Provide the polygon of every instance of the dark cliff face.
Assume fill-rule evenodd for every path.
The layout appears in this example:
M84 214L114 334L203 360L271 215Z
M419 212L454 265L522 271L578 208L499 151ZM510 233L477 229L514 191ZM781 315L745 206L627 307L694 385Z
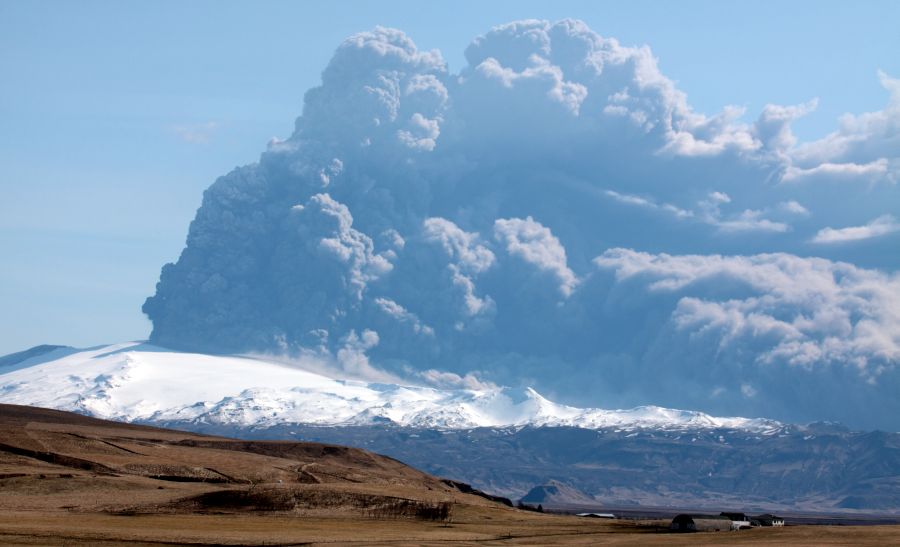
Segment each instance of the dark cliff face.
M518 430L479 429L464 431L417 430L387 426L383 427L289 427L260 430L209 430L236 435L294 438L354 445L388 455L439 476L467 482L480 489L518 499L538 485L544 506L555 497L572 504L588 503L581 497L594 498L596 505L627 505L711 507L731 506L760 511L786 509L824 511L859 510L869 512L900 513L900 433L854 432L842 428L790 427L780 433L768 436L732 430L700 430L679 432L594 430L570 428L525 428Z

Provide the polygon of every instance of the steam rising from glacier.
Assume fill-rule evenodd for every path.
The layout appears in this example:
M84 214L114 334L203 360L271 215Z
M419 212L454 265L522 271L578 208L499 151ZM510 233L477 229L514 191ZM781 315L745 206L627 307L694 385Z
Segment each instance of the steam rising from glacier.
M475 39L466 51L467 67L451 74L438 51L422 52L401 31L379 28L346 39L323 72L321 86L308 91L293 136L272 140L258 163L233 170L207 189L178 262L164 266L156 292L143 306L153 323L152 341L167 347L212 352L316 353L330 355L348 370L441 379L449 383L484 382L535 386L560 401L587 406L622 407L647 404L801 421L832 419L869 427L900 428L900 232L883 219L900 218L900 80L878 74L890 97L884 110L842 117L837 131L817 141L799 143L790 124L816 107L816 100L793 106L770 105L751 123L737 106L709 116L692 110L685 94L659 70L649 47L628 47L594 33L579 21L521 21L498 27Z

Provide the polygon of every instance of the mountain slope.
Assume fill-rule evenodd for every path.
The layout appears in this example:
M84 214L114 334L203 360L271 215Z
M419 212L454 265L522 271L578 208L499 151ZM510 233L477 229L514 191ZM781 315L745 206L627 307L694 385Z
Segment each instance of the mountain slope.
M250 509L354 512L388 506L396 502L413 513L441 503L491 504L485 498L461 492L457 486L412 468L396 460L356 448L319 443L274 441L244 441L144 426L115 423L59 411L13 405L0 405L0 509L46 509L64 506L90 510L182 513L200 510L243 510Z
M471 430L434 431L399 427L277 427L251 434L273 438L293 438L354 445L396 457L430 473L458 479L482 489L518 500L534 487L554 480L574 487L596 500L582 506L693 508L720 511L726 508L760 512L783 512L804 511L838 513L850 512L900 514L900 433L862 432L813 425L801 427L793 426L776 435L767 436L739 430L718 429L666 431L648 429L633 431L610 428L598 430L564 427L482 428ZM238 433L211 427L212 432Z
M655 526L518 511L462 491L462 485L442 481L390 459L358 449L312 443L232 440L158 428L108 422L70 413L0 404L0 545L319 545L488 545L589 545L615 543L670 545L673 538L654 534ZM804 532L802 527L790 526L757 539L766 544L846 544L866 539L872 545L887 545L896 534L890 527L858 528L831 526ZM446 508L453 523L438 524Z
M557 507L569 505L583 505L588 506L598 504L597 500L574 487L555 480L551 480L544 484L536 486L523 496L520 501L525 504L536 505L556 506Z
M180 353L135 343L80 350L60 349L19 364L10 372L0 373L0 402L28 404L74 411L95 416L241 438L305 440L361 447L400 459L430 473L467 483L485 491L519 499L535 486L555 481L576 487L599 503L627 506L755 507L761 511L795 509L822 511L900 512L900 433L854 432L835 424L787 425L768 420L712 417L701 413L646 407L623 411L575 408L550 402L531 389L447 389L329 377L324 371L258 358Z
M387 422L410 427L445 429L539 425L589 428L664 429L730 428L772 434L784 427L772 420L714 417L698 412L682 411L649 406L626 410L583 409L552 403L532 389L489 388L481 389L439 389L423 386L369 382L330 377L297 364L259 358L182 353L138 343L124 343L65 354L60 357L0 374L0 402L41 406L74 411L102 418L159 423L177 422L254 427L270 427L283 424L362 425Z

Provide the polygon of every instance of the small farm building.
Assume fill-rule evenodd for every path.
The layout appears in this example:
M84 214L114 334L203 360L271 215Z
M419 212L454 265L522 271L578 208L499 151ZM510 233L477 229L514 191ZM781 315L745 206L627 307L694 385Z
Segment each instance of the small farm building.
M750 528L752 525L750 518L746 514L737 512L723 512L719 515L727 517L732 520L732 529L737 530Z
M754 526L784 526L785 522L784 518L771 514L764 514L750 518L752 522Z
M732 521L730 517L719 515L685 514L680 514L674 518L670 526L670 530L685 532L718 531L728 531L732 530Z

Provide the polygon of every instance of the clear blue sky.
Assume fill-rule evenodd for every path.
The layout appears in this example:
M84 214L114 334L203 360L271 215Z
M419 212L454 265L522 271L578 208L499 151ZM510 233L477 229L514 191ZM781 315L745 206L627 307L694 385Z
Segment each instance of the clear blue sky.
M834 129L839 114L881 109L887 94L878 84L877 69L900 78L900 2L220 2L57 2L0 0L0 269L0 355L44 342L81 346L147 337L150 326L139 310L144 298L152 293L161 264L176 259L203 191L215 178L233 167L255 161L271 136L288 137L306 89L315 86L336 45L348 35L380 24L405 30L422 49L439 48L454 72L463 67L463 51L470 40L494 25L519 18L580 18L601 35L617 37L624 44L650 44L664 73L675 80L697 110L711 114L729 103L747 107L749 120L767 103L793 104L819 97L819 109L794 128L803 140L818 137Z

